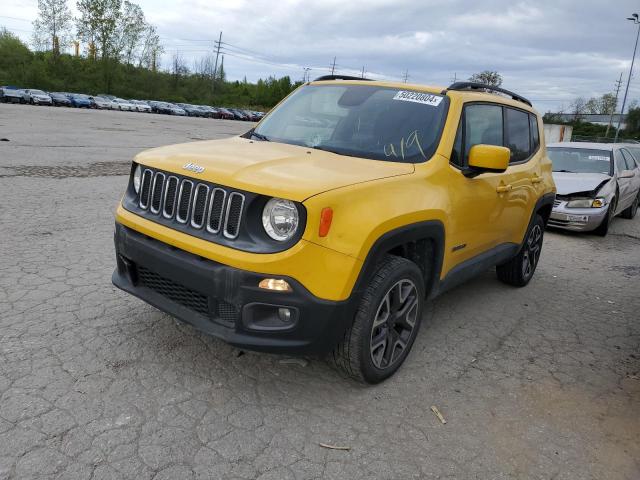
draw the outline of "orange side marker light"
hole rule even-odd
[[[331,225],[333,217],[333,210],[329,207],[324,207],[321,212],[319,230],[319,237],[325,237],[328,235]]]

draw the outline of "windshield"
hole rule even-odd
[[[29,92],[32,94],[41,95],[46,95],[44,94],[46,93],[41,90],[30,90]]]
[[[77,99],[87,100],[88,98],[88,96],[83,94],[74,94],[73,97]]]
[[[548,156],[552,161],[554,172],[589,173],[599,173],[611,175],[611,152],[606,150],[563,147],[547,147]]]
[[[448,100],[440,95],[377,86],[359,85],[309,85],[300,88],[276,109],[267,116],[255,131],[261,139],[304,146],[362,158],[412,163],[424,162],[435,153],[446,115]]]

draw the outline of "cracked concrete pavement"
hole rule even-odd
[[[115,263],[112,244],[113,212],[126,184],[129,162],[137,151],[158,145],[238,134],[249,127],[240,122],[1,104],[0,117],[0,153],[0,479],[203,479],[216,478],[259,479],[373,478],[396,479],[639,479],[640,473],[640,220],[615,219],[608,238],[547,231],[539,269],[528,288],[516,289],[501,285],[491,270],[431,303],[412,353],[398,375],[379,386],[363,387],[341,377],[321,361],[286,362],[284,357],[248,352],[244,355],[114,288],[109,280]],[[429,409],[435,404],[448,421],[443,426]],[[349,451],[327,450],[319,442],[351,447]]]

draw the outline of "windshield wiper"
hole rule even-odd
[[[339,154],[343,154],[343,152],[338,151],[321,145],[317,145],[317,146],[308,147],[310,148],[318,150],[325,151],[332,153]]]
[[[266,136],[259,133],[254,132],[256,131],[251,131],[250,137],[255,137],[260,140],[265,141],[270,141],[270,139]]]
[[[562,169],[560,170],[553,170],[553,172],[570,173],[576,173],[576,172],[568,170]]]

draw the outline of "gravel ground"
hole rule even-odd
[[[258,478],[263,479],[363,478],[410,479],[639,479],[640,467],[640,216],[632,221],[615,219],[609,237],[547,232],[539,269],[527,289],[513,289],[500,284],[491,271],[430,303],[411,356],[395,377],[376,387],[362,387],[340,376],[321,361],[239,352],[217,340],[204,335],[114,288],[109,280],[115,263],[112,243],[113,211],[125,187],[130,158],[141,149],[164,144],[227,136],[245,131],[249,126],[240,122],[1,104],[0,115],[0,155],[0,478],[118,479]],[[442,425],[429,409],[436,404],[448,422]],[[323,449],[319,442],[350,447],[348,451]]]

